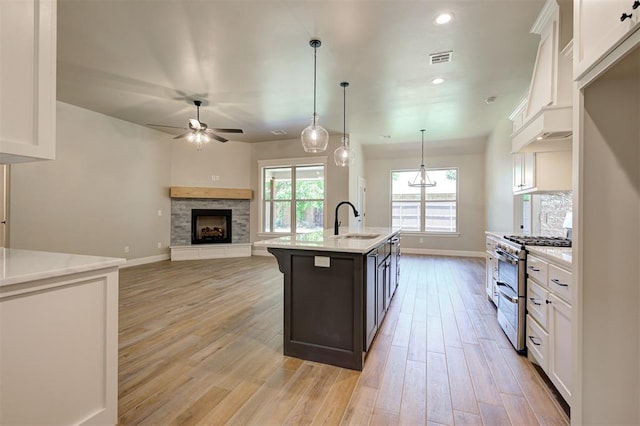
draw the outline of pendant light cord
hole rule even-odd
[[[314,105],[313,124],[315,128],[316,122],[316,76],[317,56],[317,47],[314,46]]]
[[[343,144],[346,148],[347,143],[346,140],[346,84],[344,84],[343,87]]]
[[[421,129],[422,135],[421,153],[421,167],[424,168],[424,133],[425,129]]]

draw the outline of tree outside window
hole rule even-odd
[[[448,169],[432,169],[427,171],[431,180],[437,182],[436,186],[423,188],[409,186],[408,182],[412,181],[418,170],[391,171],[392,200],[391,204],[392,212],[392,226],[401,228],[405,231],[441,233],[457,233],[457,168]]]
[[[324,165],[312,164],[314,165],[298,165],[271,167],[262,167],[262,232],[269,233],[307,233],[324,229],[324,206],[325,190]]]

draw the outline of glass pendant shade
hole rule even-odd
[[[314,107],[311,125],[304,129],[301,134],[301,141],[305,152],[313,153],[324,152],[328,145],[329,136],[327,131],[322,127],[318,125],[318,115],[316,112],[316,75],[317,53],[317,48],[321,46],[320,40],[312,39],[309,43],[314,49],[314,76],[313,80],[314,88],[313,93]]]
[[[348,138],[344,137],[342,139],[342,145],[334,151],[334,160],[336,165],[340,167],[348,167],[354,164],[355,158],[354,153],[350,149],[348,143]]]
[[[301,136],[302,144],[305,152],[313,153],[324,152],[328,145],[329,136],[327,131],[322,127],[318,125],[318,115],[314,114],[311,124],[302,131]]]
[[[432,182],[429,177],[424,164],[424,134],[425,130],[422,128],[422,138],[421,153],[422,151],[421,160],[421,164],[418,172],[412,181],[409,181],[408,184],[411,187],[433,187],[437,185],[435,181]]]

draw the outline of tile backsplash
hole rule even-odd
[[[565,192],[561,192],[537,195],[539,198],[539,210],[540,234],[545,236],[566,237],[566,229],[562,226],[567,212],[572,212],[572,190]]]

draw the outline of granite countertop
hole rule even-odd
[[[365,254],[395,234],[400,233],[400,228],[370,227],[361,227],[358,226],[345,229],[341,228],[339,236],[333,235],[333,229],[302,234],[298,234],[272,239],[259,241],[252,243],[257,247],[267,247],[287,249],[312,250],[323,251],[358,253]],[[349,238],[348,235],[376,235],[372,238]]]
[[[570,270],[572,266],[572,247],[556,247],[534,246],[526,246],[526,250],[531,254],[545,259]]]
[[[117,258],[70,254],[7,248],[0,248],[0,287],[43,279],[57,277],[82,272],[117,266],[126,263],[125,259]]]

